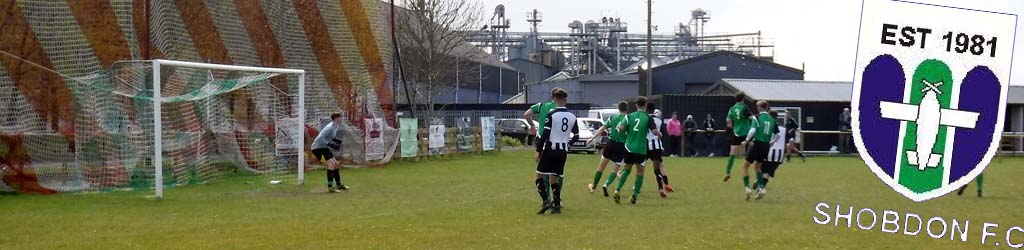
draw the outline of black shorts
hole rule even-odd
[[[624,159],[624,163],[628,165],[631,164],[641,164],[645,162],[646,160],[646,155],[637,154],[626,152],[625,155]]]
[[[623,143],[612,140],[609,140],[603,150],[602,157],[618,164],[622,164],[624,159],[625,147]]]
[[[761,172],[765,173],[774,178],[776,170],[780,167],[781,163],[779,162],[775,162],[770,161],[762,163],[761,168]]]
[[[730,145],[733,146],[738,146],[742,145],[742,142],[746,140],[746,137],[736,136],[735,134],[731,134],[729,135],[730,141]]]
[[[540,152],[539,161],[536,170],[538,174],[554,175],[561,176],[564,174],[564,167],[566,160],[568,152],[559,150],[545,150]]]
[[[764,142],[754,141],[750,149],[747,153],[746,160],[748,162],[766,162],[770,149],[770,145],[768,142]]]
[[[663,150],[661,149],[648,149],[647,152],[646,158],[652,161],[661,162],[663,162],[662,155],[663,157]]]
[[[314,149],[313,148],[312,153],[317,160],[320,161],[326,161],[334,158],[334,156],[330,149],[326,148],[317,148],[319,149]]]

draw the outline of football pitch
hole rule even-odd
[[[612,199],[586,190],[586,184],[592,182],[599,155],[571,154],[566,167],[563,215],[535,215],[540,203],[533,186],[534,170],[531,151],[508,151],[443,159],[396,162],[384,168],[348,169],[342,171],[343,181],[354,189],[341,193],[326,193],[324,171],[309,172],[305,186],[295,186],[292,178],[282,185],[265,185],[265,177],[231,176],[211,183],[167,189],[164,200],[143,198],[153,192],[134,191],[43,196],[27,195],[7,195],[0,197],[0,249],[849,249],[959,249],[983,247],[978,239],[983,222],[1024,223],[1024,187],[1015,177],[1024,176],[1024,158],[994,159],[986,173],[985,198],[976,198],[974,183],[961,198],[952,194],[923,203],[913,203],[885,185],[857,157],[815,157],[802,164],[797,158],[781,167],[764,200],[744,201],[738,163],[731,181],[723,184],[725,158],[665,158],[671,182],[676,191],[667,198],[657,196],[656,184],[650,169],[637,205],[613,203]],[[821,202],[845,207],[870,208],[879,213],[885,210],[919,214],[925,220],[934,216],[970,222],[969,242],[928,238],[924,232],[916,236],[857,229],[856,220],[852,228],[816,224],[812,218],[818,215],[814,207]],[[622,192],[630,192],[633,181],[632,175]]]

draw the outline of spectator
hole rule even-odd
[[[678,112],[673,112],[671,118],[668,123],[666,130],[668,133],[668,149],[671,157],[678,157],[680,154],[680,149],[682,130],[680,121],[678,119]]]
[[[799,141],[800,137],[798,135],[800,129],[799,122],[787,111],[785,125],[786,131],[785,136],[786,150],[787,148],[786,157],[787,162],[791,161],[791,154],[795,152],[802,160],[802,161],[806,162],[806,158],[802,151],[798,149]]]
[[[715,152],[714,148],[715,144],[715,126],[716,124],[710,113],[708,113],[703,123],[703,128],[705,132],[704,134],[706,139],[705,149],[709,152],[709,157],[713,157]]]
[[[846,154],[850,153],[849,146],[850,139],[851,123],[851,114],[849,108],[844,108],[843,112],[840,114],[839,119],[840,124],[839,129],[842,133],[839,134],[839,150],[842,154]]]
[[[686,119],[683,123],[683,127],[686,133],[685,144],[686,152],[684,153],[688,156],[696,156],[696,150],[694,146],[695,136],[696,136],[697,124],[692,115],[687,115]]]

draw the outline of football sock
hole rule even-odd
[[[979,174],[976,179],[977,187],[978,188],[978,192],[982,192],[983,186],[983,174]]]
[[[598,182],[599,182],[601,177],[603,173],[602,171],[596,171],[593,179],[593,183],[592,183],[595,187],[596,189]]]
[[[658,187],[658,190],[662,190],[663,188],[663,184],[661,172],[659,169],[655,168],[654,173],[656,178],[656,182]]]
[[[668,176],[663,173],[662,173],[661,177],[662,181],[665,185],[669,185],[669,183]]]
[[[750,183],[749,176],[743,176],[743,183],[744,187],[750,187]]]
[[[763,188],[764,186],[764,179],[763,174],[761,171],[757,171],[756,173],[756,177],[757,183],[756,183],[758,188]]]
[[[609,175],[604,185],[604,186],[608,186],[612,184],[615,180],[617,176],[617,171],[612,171]]]
[[[623,170],[622,176],[619,177],[618,185],[616,189],[616,191],[620,191],[626,181],[627,178],[631,171],[631,169],[627,169]]]
[[[770,180],[769,178],[764,178],[762,188],[765,188]]]
[[[633,196],[637,196],[640,192],[643,182],[644,176],[640,175],[637,175],[635,179],[635,181],[633,189]]]
[[[563,176],[558,176],[558,185],[559,183],[558,190],[556,191],[561,192],[561,187],[564,186],[564,181]]]
[[[327,180],[327,184],[328,188],[332,188],[333,186],[332,180],[333,181],[332,175],[332,170],[327,170],[326,176]]]
[[[335,184],[339,187],[343,186],[342,185],[342,182],[340,176],[340,169],[335,169],[334,172],[334,176]]]
[[[553,191],[553,204],[557,206],[561,206],[561,183],[553,183],[551,184],[551,188]]]
[[[728,158],[726,169],[726,173],[727,175],[731,173],[731,170],[733,166],[735,158],[735,156],[731,155]]]
[[[547,187],[546,189],[545,181],[541,178],[537,178],[535,181],[535,186],[537,189],[539,195],[542,200],[542,202],[547,202],[548,200]]]
[[[550,187],[549,189],[551,183],[550,182],[549,176],[545,175],[543,178],[543,184],[542,182],[544,193],[545,191],[545,197],[550,197],[551,195],[550,191],[551,193]]]

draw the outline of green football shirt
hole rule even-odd
[[[558,107],[553,101],[547,101],[549,102],[537,103],[531,106],[530,109],[535,117],[539,125],[537,129],[537,135],[538,137],[543,134],[544,130],[544,125],[546,121],[547,115],[551,111]]]
[[[615,114],[606,119],[605,123],[607,128],[610,140],[622,143],[625,143],[626,137],[624,132],[618,131],[617,126],[623,119],[625,115],[621,114]]]
[[[656,129],[655,124],[651,122],[651,118],[645,111],[636,111],[625,116],[625,117],[620,123],[621,126],[625,127],[626,135],[625,147],[629,153],[642,155],[646,155],[647,149],[647,133],[652,129]]]
[[[773,135],[778,132],[778,129],[776,119],[766,112],[761,112],[756,118],[753,123],[755,130],[753,141],[760,142],[770,142]],[[749,127],[748,130],[749,133]]]
[[[733,129],[735,135],[739,137],[745,137],[749,131],[751,123],[750,117],[749,117],[746,105],[741,102],[737,102],[735,105],[730,108],[727,118],[732,121],[732,125]]]

